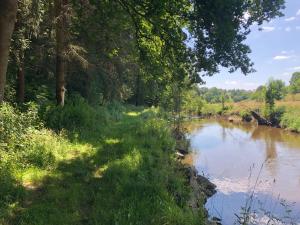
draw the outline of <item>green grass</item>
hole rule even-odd
[[[278,115],[276,119],[280,121],[280,125],[284,128],[296,132],[300,132],[300,101],[294,100],[296,101],[289,101],[283,100],[285,101],[277,101],[275,105],[276,106],[275,111]],[[223,115],[238,115],[244,118],[250,115],[251,110],[258,111],[263,115],[265,110],[265,106],[263,102],[247,101],[243,101],[236,103],[227,103],[228,110],[222,112]],[[220,108],[222,104],[208,104],[211,106],[206,106],[206,108]],[[210,110],[212,115],[218,115],[217,111]],[[295,95],[295,98],[299,96]]]
[[[15,138],[14,143],[19,137],[11,134],[5,136],[1,143],[5,147],[0,149],[1,156],[0,171],[0,224],[36,225],[77,224],[126,225],[193,224],[201,224],[203,220],[201,211],[196,213],[186,206],[190,191],[183,173],[174,157],[174,148],[175,142],[171,135],[168,122],[160,117],[156,110],[131,109],[111,107],[106,109],[105,116],[108,112],[104,123],[96,115],[92,122],[84,123],[76,129],[76,125],[72,124],[72,129],[61,130],[59,134],[43,127],[24,129],[22,137],[25,144],[20,148],[11,143],[10,137]],[[96,112],[103,118],[103,112]],[[64,124],[64,119],[60,119],[60,124]],[[55,118],[50,122],[55,125]],[[108,117],[113,110],[112,117]]]
[[[289,108],[283,115],[281,119],[281,126],[288,129],[293,131],[300,132],[300,108]]]

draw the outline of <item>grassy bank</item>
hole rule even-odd
[[[175,143],[169,128],[169,124],[157,110],[125,107],[118,104],[95,108],[86,105],[82,108],[83,101],[69,104],[63,109],[52,107],[46,107],[38,111],[36,107],[28,106],[21,111],[5,103],[0,109],[0,158],[0,224],[36,225],[73,224],[120,224],[124,225],[159,224],[200,224],[203,220],[201,212],[193,213],[186,205],[190,192],[185,175],[181,171],[174,157],[174,147]]]
[[[214,104],[205,104],[201,110],[201,114],[205,116],[211,116],[222,115],[226,116],[237,115],[243,118],[246,118],[250,116],[250,111],[259,111],[263,116],[264,112],[265,104],[262,102],[253,101],[248,99],[247,101],[243,101],[235,103],[225,103],[225,109],[222,109],[222,105],[218,103]],[[275,115],[279,121],[281,127],[296,132],[300,132],[300,101],[294,100],[294,102],[291,98],[298,99],[300,95],[293,96],[289,96],[283,101],[276,101]]]

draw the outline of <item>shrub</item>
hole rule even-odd
[[[207,116],[221,114],[222,112],[222,106],[219,104],[204,104],[203,108],[201,110],[201,114]]]
[[[272,124],[276,125],[279,125],[282,117],[285,111],[285,107],[282,106],[274,108],[271,108],[267,106],[265,108],[264,106],[263,113],[266,119],[267,118]]]
[[[109,110],[109,114],[111,118],[109,119],[116,120],[121,120],[123,116],[123,112],[127,110],[126,109],[121,103],[116,101],[112,101],[111,103],[107,104],[107,107],[106,105],[108,112]]]
[[[103,125],[107,124],[111,120],[119,120],[122,118],[125,108],[122,104],[117,102],[113,102],[102,107],[101,106],[93,107],[88,104],[81,96],[75,96],[70,99],[64,107],[51,105],[48,105],[41,115],[45,122],[46,126],[57,131],[64,129],[71,131],[77,131],[86,128],[90,130],[96,130]]]
[[[22,147],[23,143],[26,138],[26,133],[31,129],[36,129],[42,127],[42,123],[40,121],[38,117],[38,112],[37,108],[34,104],[30,103],[26,106],[27,110],[23,112],[7,103],[3,103],[0,107],[0,146],[4,146],[8,149],[15,149],[19,147]]]
[[[83,98],[79,97],[75,97],[69,101],[64,107],[51,105],[47,106],[45,111],[42,116],[47,126],[55,130],[60,130],[64,128],[66,129],[73,130],[77,128],[88,127],[93,125],[94,118],[95,114],[95,109],[88,105],[88,104]]]
[[[294,109],[288,109],[283,115],[280,124],[283,127],[291,130],[294,131],[300,132],[300,110]]]
[[[240,116],[241,116],[243,121],[250,122],[252,119],[251,113],[247,110],[243,110],[241,111],[240,112]]]
[[[2,158],[0,158],[3,161],[5,157],[10,159],[10,161],[14,161],[14,164],[24,167],[29,166],[46,167],[53,164],[54,158],[52,151],[53,146],[49,146],[53,144],[53,143],[46,147],[45,142],[40,137],[49,135],[49,133],[44,133],[43,125],[39,119],[37,107],[32,102],[24,106],[23,111],[20,110],[7,103],[3,103],[0,107],[0,154]]]

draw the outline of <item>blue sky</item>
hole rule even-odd
[[[225,69],[221,69],[220,73],[215,75],[212,77],[204,77],[206,87],[216,87],[226,89],[246,89],[250,90],[254,89],[260,85],[264,84],[271,78],[284,80],[287,85],[293,72],[300,71],[300,0],[286,0],[286,8],[284,11],[285,16],[276,19],[262,25],[262,31],[258,31],[258,27],[253,26],[246,42],[250,47],[252,51],[250,55],[251,60],[255,63],[254,67],[257,72],[245,76],[239,71],[231,74]]]

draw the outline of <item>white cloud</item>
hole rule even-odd
[[[300,9],[299,9],[296,14],[298,17],[300,14]]]
[[[295,71],[300,70],[300,66],[296,66],[296,67],[289,68],[289,70]]]
[[[291,27],[287,27],[286,26],[285,31],[290,32],[291,31]]]
[[[256,86],[260,86],[256,83],[251,82],[247,82],[232,80],[229,80],[225,81],[225,87],[223,84],[221,88],[230,89],[239,89],[252,90],[256,88],[258,87]]]
[[[222,193],[226,195],[228,195],[234,192],[243,193],[249,193],[249,191],[253,189],[252,188],[254,181],[251,180],[251,184],[249,184],[249,179],[245,177],[238,180],[231,179],[227,178],[222,179],[214,178],[212,180],[213,183],[217,185],[217,190]],[[259,182],[259,186],[258,184],[253,191],[256,193],[261,192],[265,193],[271,188],[272,182],[268,181],[264,182]]]
[[[230,85],[237,85],[239,83],[236,81],[225,81],[225,84]]]
[[[285,60],[290,58],[293,56],[283,55],[279,55],[272,58],[275,60]]]
[[[288,17],[290,18],[286,18],[285,21],[289,22],[295,20],[297,18],[295,17]]]
[[[275,27],[267,26],[265,26],[261,28],[263,32],[271,32],[275,30]]]
[[[286,51],[288,50],[285,50],[281,51],[281,54],[287,55],[285,54],[291,54],[295,53],[295,50],[290,50]]]

